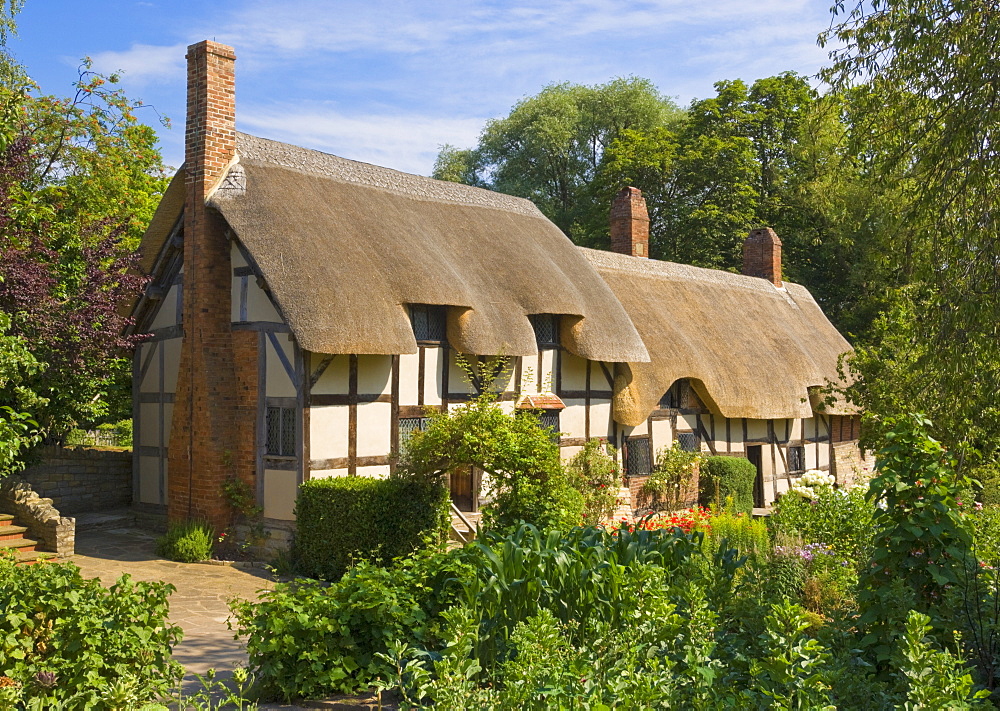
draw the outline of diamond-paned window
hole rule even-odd
[[[788,448],[787,452],[788,456],[788,468],[790,472],[805,471],[805,446],[793,446]]]
[[[660,400],[659,405],[660,409],[682,408],[682,396],[681,392],[683,381],[678,379],[664,394]]]
[[[296,412],[295,408],[268,406],[266,410],[266,454],[273,456],[295,456],[296,426]]]
[[[418,342],[429,342],[442,343],[446,342],[447,337],[446,333],[447,311],[446,307],[420,304],[414,304],[409,307],[414,336]]]
[[[690,452],[696,452],[700,451],[700,447],[701,441],[699,436],[693,432],[681,432],[677,434],[677,440],[682,450]]]
[[[406,444],[414,432],[423,431],[430,422],[430,418],[424,417],[399,418],[399,445],[401,450],[404,449]]]
[[[558,348],[559,344],[559,329],[558,316],[550,314],[536,314],[528,316],[535,334],[537,347],[540,349],[549,349]]]
[[[647,476],[651,473],[651,460],[650,443],[648,438],[640,438],[634,439],[630,438],[625,441],[625,472],[628,477]]]

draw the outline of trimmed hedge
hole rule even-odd
[[[296,507],[295,558],[299,572],[307,576],[328,580],[338,580],[355,561],[366,560],[388,564],[394,559],[412,553],[429,537],[436,541],[443,541],[448,531],[448,490],[440,483],[395,478],[381,479],[349,475],[309,481],[300,486]]]
[[[750,514],[753,508],[753,487],[757,472],[755,467],[749,460],[737,457],[713,456],[705,459],[701,469],[699,503],[704,506],[726,503],[727,498],[731,497],[735,511]]]

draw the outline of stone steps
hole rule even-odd
[[[0,553],[9,553],[14,555],[17,565],[28,565],[56,558],[54,554],[37,550],[38,542],[24,536],[28,531],[27,527],[18,525],[13,515],[7,514],[0,514]]]

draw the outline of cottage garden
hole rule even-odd
[[[975,503],[976,484],[956,474],[951,456],[930,437],[931,424],[917,415],[894,423],[870,483],[839,489],[822,471],[807,472],[765,520],[750,516],[751,494],[739,458],[664,457],[674,471],[659,470],[659,510],[637,520],[579,525],[612,509],[606,486],[617,477],[615,461],[594,444],[563,467],[549,433],[529,414],[506,415],[487,395],[447,414],[436,414],[425,431],[412,436],[400,474],[385,480],[350,477],[305,483],[298,512],[297,576],[253,604],[233,601],[234,626],[248,641],[249,667],[237,672],[237,689],[223,693],[231,707],[252,707],[253,700],[291,700],[384,689],[409,708],[734,708],[989,708],[995,683],[997,612],[996,540],[1000,539],[1000,507]],[[182,631],[165,623],[171,586],[122,580],[109,590],[81,578],[71,563],[21,567],[0,563],[4,617],[0,619],[0,696],[5,708],[163,708],[162,701],[176,697],[180,668],[169,656]],[[472,462],[494,477],[493,498],[479,540],[461,547],[445,547],[447,494],[440,473]],[[672,512],[670,496],[695,464],[701,468],[703,506]],[[182,700],[191,708],[217,708],[227,703],[207,694],[218,682],[206,680],[206,693]],[[990,483],[978,496],[993,497]]]

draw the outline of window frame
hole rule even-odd
[[[272,401],[268,399],[265,404],[264,421],[264,457],[268,459],[298,459],[298,435],[299,427],[297,406]],[[277,412],[279,419],[277,433],[277,451],[272,450],[272,434],[271,419],[273,410]],[[290,451],[286,454],[286,444]]]
[[[626,477],[630,478],[648,476],[652,475],[653,467],[653,456],[650,439],[648,435],[641,435],[633,437],[624,437],[624,450],[623,463]],[[633,466],[642,464],[643,451],[645,455],[646,470],[637,472],[633,471]],[[638,457],[638,461],[633,465],[633,456]]]
[[[560,337],[560,316],[556,314],[541,313],[528,315],[535,336],[536,346],[539,351],[546,350],[555,350],[561,348]],[[551,340],[546,340],[542,338],[543,333],[542,328],[547,328],[551,330]]]
[[[428,304],[408,304],[408,311],[412,330],[415,339],[419,345],[447,345],[447,306]],[[426,329],[422,334],[418,329],[418,323],[422,315],[423,320],[422,325]],[[435,337],[435,330],[440,330],[440,337]]]

